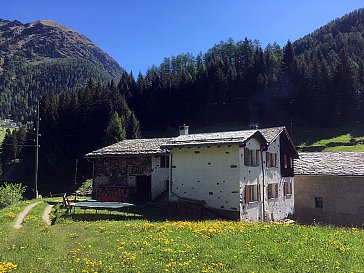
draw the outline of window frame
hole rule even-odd
[[[283,168],[286,169],[291,169],[292,167],[292,157],[288,155],[284,154],[283,157]]]
[[[266,167],[269,168],[276,168],[277,166],[277,153],[267,152],[266,153]]]
[[[323,198],[324,197],[320,196],[318,197],[314,197],[315,203],[315,208],[322,208],[324,207]]]
[[[260,201],[260,185],[258,184],[253,184],[249,185],[245,185],[245,203],[248,204],[258,202]]]
[[[244,166],[250,166],[255,167],[260,166],[260,150],[251,149],[247,148],[244,148]]]
[[[293,193],[293,187],[292,183],[293,184],[291,180],[289,181],[284,181],[284,195],[287,196],[291,196]]]
[[[268,192],[267,197],[268,195],[268,200],[276,199],[279,198],[279,184],[277,183],[268,183]]]

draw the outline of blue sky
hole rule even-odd
[[[263,47],[270,42],[276,42],[283,46],[289,39],[293,41],[309,33],[332,20],[358,8],[364,7],[364,2],[360,0],[311,0],[301,1],[283,0],[267,1],[227,0],[149,0],[135,0],[131,1],[123,0],[31,0],[0,0],[0,19],[17,20],[26,23],[42,19],[51,19],[76,30],[80,32],[89,38],[117,61],[124,68],[129,71],[133,70],[134,74],[145,70],[153,64],[159,65],[164,57],[189,52],[195,55],[201,51],[203,52],[222,40],[226,41],[230,36],[235,40],[240,40],[246,37],[259,40]]]

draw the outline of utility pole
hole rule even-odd
[[[35,156],[35,167],[34,182],[35,194],[35,198],[37,198],[39,197],[38,192],[38,166],[39,142],[39,119],[40,121],[39,112],[39,100],[37,103],[37,108],[36,115],[37,113],[36,124],[36,137]]]
[[[77,188],[77,175],[78,163],[78,159],[76,159],[75,164],[75,169],[74,182],[74,186],[75,192],[77,190],[76,186]]]

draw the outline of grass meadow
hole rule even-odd
[[[198,221],[188,221],[176,218],[169,218],[157,209],[142,208],[134,213],[100,212],[76,210],[72,217],[65,215],[58,205],[54,213],[54,225],[46,226],[40,217],[47,203],[38,204],[27,217],[22,229],[16,230],[12,227],[16,216],[29,202],[22,202],[14,206],[0,210],[0,272],[165,272],[343,272],[364,272],[364,231],[360,229],[322,226],[285,225],[273,223],[246,223],[214,220]]]

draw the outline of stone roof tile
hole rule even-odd
[[[364,176],[364,152],[319,152],[317,153],[299,153],[299,159],[295,160],[295,175],[326,175],[349,176]]]
[[[119,142],[87,154],[86,153],[86,157],[114,156],[121,155],[138,155],[157,154],[161,154],[165,152],[161,148],[161,146],[167,143],[171,138],[154,138],[152,139],[130,139]]]
[[[277,135],[285,128],[283,127],[275,127],[271,128],[267,128],[254,130],[245,130],[235,131],[219,132],[195,134],[189,134],[171,138],[134,139],[131,139],[122,141],[87,154],[86,158],[97,157],[112,156],[123,155],[132,155],[155,154],[165,153],[165,147],[180,147],[192,145],[225,145],[242,143],[257,133],[260,132],[268,142],[268,143],[274,140]]]

